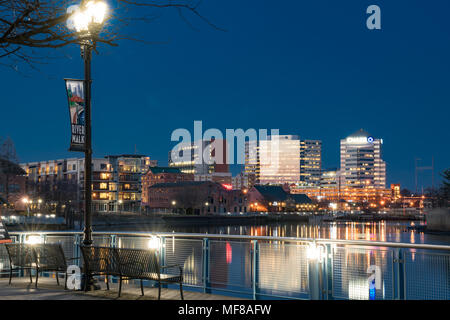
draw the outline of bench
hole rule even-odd
[[[92,275],[110,275],[119,277],[119,290],[118,295],[120,298],[123,280],[136,279],[140,280],[141,294],[144,295],[143,280],[149,280],[158,282],[158,300],[160,300],[161,294],[161,283],[175,283],[179,284],[180,290],[180,295],[182,300],[184,299],[182,287],[183,277],[183,270],[180,265],[162,266],[159,263],[156,250],[131,249],[125,248],[99,247],[88,247],[82,246],[81,248],[85,265],[85,270]],[[174,275],[160,272],[172,268],[177,268],[180,274]],[[109,291],[109,284],[107,279],[107,288]],[[87,290],[86,284],[85,280],[85,290]]]
[[[9,258],[10,266],[9,284],[11,285],[12,275],[13,271],[18,270],[29,270],[30,281],[32,284],[32,279],[31,270],[36,269],[36,279],[35,286],[37,289],[39,274],[39,272],[51,271],[56,273],[57,284],[60,285],[59,281],[58,272],[63,272],[65,275],[65,289],[67,289],[67,261],[79,259],[77,258],[73,258],[67,259],[60,244],[30,244],[14,243],[12,244],[5,244]]]

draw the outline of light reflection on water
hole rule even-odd
[[[133,230],[157,232],[175,232],[198,233],[221,234],[263,236],[286,237],[313,238],[318,238],[354,240],[385,241],[424,244],[450,244],[450,235],[432,234],[407,229],[413,223],[409,222],[378,221],[376,222],[325,222],[318,224],[311,224],[303,222],[294,222],[278,223],[262,225],[245,225],[235,226],[231,225],[227,226],[215,225],[203,226],[199,225],[165,226],[148,226],[124,227],[129,231]],[[416,226],[424,223],[415,222]]]
[[[450,244],[450,235],[431,234],[408,229],[412,222],[376,221],[378,222],[333,222],[317,224],[299,223],[292,222],[261,225],[221,226],[192,226],[140,228],[139,231],[201,233],[264,236],[319,238],[399,242],[423,244]],[[332,244],[333,254],[333,297],[347,299],[369,299],[369,288],[367,268],[372,265],[380,266],[382,277],[382,288],[375,292],[376,299],[393,299],[393,252],[391,248],[368,247],[346,247]],[[258,268],[260,290],[264,293],[300,297],[308,296],[308,269],[306,247],[297,244],[261,241]],[[406,283],[406,294],[408,299],[448,299],[450,294],[450,257],[446,256],[437,256],[418,250],[411,249],[404,252],[407,278]],[[211,240],[210,268],[211,288],[251,292],[252,245],[247,242],[230,241],[224,242]],[[179,261],[190,272],[192,284],[198,284],[202,272],[201,255],[187,249],[187,256]],[[180,253],[174,242],[170,250],[174,256],[180,257]]]

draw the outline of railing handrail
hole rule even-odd
[[[196,238],[246,240],[257,240],[293,242],[306,242],[311,243],[353,245],[358,246],[383,247],[418,249],[441,250],[450,251],[450,246],[444,245],[422,244],[403,243],[363,240],[350,240],[336,239],[314,238],[281,237],[267,236],[258,236],[238,235],[220,234],[198,233],[152,232],[140,232],[118,231],[94,231],[92,235],[113,235],[150,237],[154,236],[165,237]],[[80,231],[37,231],[33,232],[29,231],[23,231],[19,232],[9,232],[10,235],[26,235],[30,234],[37,235],[81,235],[84,233]]]

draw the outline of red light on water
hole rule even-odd
[[[226,243],[226,262],[227,264],[231,264],[232,262],[232,249],[231,245],[227,242]]]

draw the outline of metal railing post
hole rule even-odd
[[[112,236],[111,234],[111,247],[116,248],[117,246],[117,235],[113,234]]]
[[[309,285],[310,297],[311,300],[323,300],[323,277],[322,258],[318,255],[314,257],[309,258],[308,265]],[[313,242],[313,247],[317,249],[315,242]]]
[[[161,238],[160,236],[160,249],[159,247],[160,263],[162,265],[166,265],[166,250],[165,252],[166,244],[166,237],[162,236]],[[166,288],[169,286],[165,283],[161,284],[162,288]]]
[[[402,248],[397,248],[394,252],[394,281],[395,289],[394,291],[395,295],[394,299],[401,300],[406,300],[406,284],[405,273],[404,254]]]
[[[326,250],[325,269],[324,267],[325,273],[325,289],[324,287],[325,292],[324,293],[327,300],[333,300],[333,251],[331,245],[332,244],[327,244],[326,246]]]
[[[79,259],[75,261],[78,261],[78,266],[81,267],[81,259],[80,244],[81,242],[80,235],[78,234],[75,235],[74,248],[74,254],[75,254],[74,258],[79,258]]]
[[[203,292],[206,293],[211,293],[209,279],[210,270],[209,269],[209,239],[207,238],[203,238],[203,245],[202,243],[203,251],[203,268],[202,272],[203,284]]]
[[[252,250],[252,282],[253,300],[255,300],[259,299],[259,248],[259,244],[257,240],[252,240],[252,245],[253,243]]]

